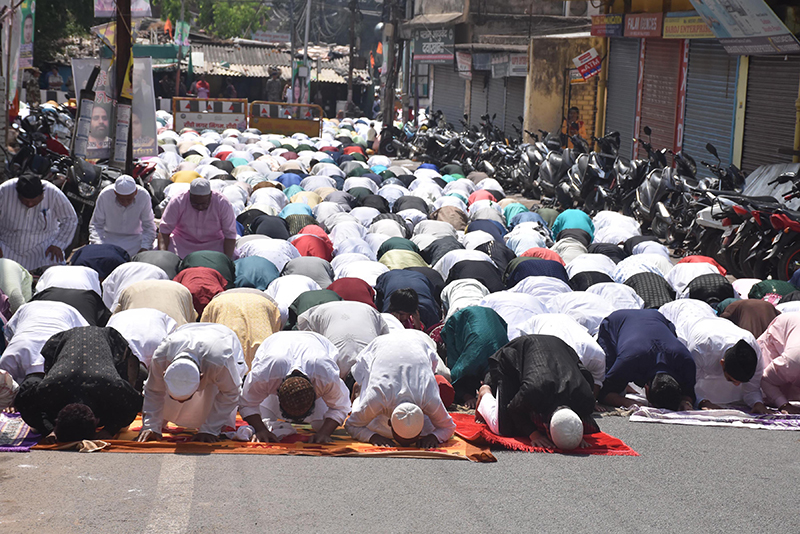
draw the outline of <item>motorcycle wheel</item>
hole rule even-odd
[[[755,274],[756,264],[760,262],[759,258],[752,259],[748,261],[747,258],[750,256],[752,247],[756,245],[760,240],[760,236],[756,235],[752,235],[743,240],[740,246],[739,263],[740,272],[747,278],[761,278]]]
[[[699,245],[699,250],[701,254],[712,258],[721,264],[723,263],[722,254],[720,253],[722,232],[716,231],[708,231],[703,237]]]
[[[796,242],[790,247],[783,251],[777,270],[777,278],[784,281],[789,281],[797,270],[800,269],[800,242]]]
[[[741,251],[741,247],[738,246],[734,248],[728,248],[722,255],[722,265],[727,269],[728,273],[736,278],[745,278],[740,268],[740,262],[739,260]]]
[[[667,222],[662,219],[657,215],[653,220],[651,224],[651,230],[653,234],[661,240],[666,239],[669,229]]]

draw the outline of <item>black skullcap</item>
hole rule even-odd
[[[28,173],[19,177],[16,186],[16,190],[19,196],[26,199],[33,199],[43,194],[44,188],[40,178],[34,174]]]

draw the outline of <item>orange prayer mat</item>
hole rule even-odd
[[[106,443],[103,452],[151,453],[202,454],[255,454],[278,455],[389,457],[468,460],[475,462],[495,462],[496,459],[487,448],[473,445],[459,437],[455,436],[438,448],[429,450],[413,448],[383,448],[353,440],[340,426],[332,435],[333,444],[315,444],[307,443],[313,434],[310,425],[295,425],[299,433],[285,437],[281,443],[254,443],[226,440],[215,443],[202,443],[190,441],[195,431],[168,424],[164,430],[162,441],[141,443],[134,441],[142,426],[141,416],[137,416],[133,423],[113,440],[94,443]],[[64,450],[64,444],[41,444],[33,447],[34,450]],[[237,426],[245,424],[237,414]]]

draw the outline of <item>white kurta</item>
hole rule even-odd
[[[251,371],[245,379],[240,405],[240,413],[243,418],[260,413],[266,427],[280,439],[296,432],[291,423],[283,420],[277,396],[278,389],[285,378],[295,370],[302,372],[313,385],[317,398],[313,413],[305,419],[317,431],[328,417],[341,425],[350,411],[349,391],[340,377],[336,363],[337,349],[329,340],[314,332],[278,332],[266,339],[259,348],[251,365]]]
[[[604,319],[618,309],[610,302],[597,295],[583,291],[576,291],[557,295],[548,301],[548,308],[552,313],[565,314],[571,317],[587,330],[589,334],[593,336],[597,335],[600,324]]]
[[[98,296],[102,296],[102,292],[98,273],[94,270],[88,267],[82,266],[53,266],[47,269],[42,275],[38,281],[35,288],[36,293],[39,293],[50,287],[65,289],[90,290],[96,292]]]
[[[106,326],[116,329],[127,340],[132,351],[143,364],[149,368],[154,353],[160,345],[177,327],[175,320],[159,310],[146,308],[141,308],[123,311],[113,315]]]
[[[518,330],[520,325],[529,320],[532,316],[549,312],[542,301],[535,297],[524,293],[516,293],[508,291],[500,291],[485,296],[477,305],[493,309],[507,323],[508,338],[512,339],[521,335]]]
[[[8,344],[0,359],[0,368],[7,371],[17,383],[21,383],[27,374],[44,372],[44,359],[41,354],[41,349],[51,336],[72,328],[89,326],[84,317],[74,308],[64,303],[51,301],[33,301],[20,307],[5,327],[4,333]]]
[[[325,337],[335,345],[338,351],[336,362],[339,368],[340,376],[343,380],[350,371],[362,349],[378,336],[389,333],[389,327],[384,320],[381,314],[373,307],[361,302],[349,301],[325,303],[311,308],[298,317],[297,325],[299,330],[315,332]]]
[[[716,317],[714,310],[706,303],[702,301],[694,299],[680,299],[665,304],[659,308],[659,312],[672,323],[675,327],[677,337],[683,344],[688,346],[690,332],[694,324],[703,319],[712,318]]]
[[[644,306],[644,300],[638,295],[634,289],[629,286],[613,282],[605,282],[592,285],[586,289],[587,293],[598,295],[612,304],[617,309],[642,309]]]
[[[135,199],[129,206],[123,206],[117,202],[113,184],[108,186],[98,195],[95,208],[89,226],[90,233],[89,242],[93,244],[112,244],[124,248],[132,258],[140,249],[152,250],[156,237],[156,230],[150,195],[142,186],[136,186],[137,192]]]
[[[137,282],[147,280],[169,280],[169,276],[164,270],[157,266],[141,262],[130,262],[117,266],[102,283],[103,295],[103,301],[110,311],[116,309],[120,295],[124,289]]]
[[[237,252],[240,258],[252,256],[258,256],[269,260],[280,272],[291,259],[293,259],[301,256],[295,247],[286,241],[278,239],[257,239],[242,244],[241,246],[237,246]]]
[[[696,365],[696,380],[695,391],[698,403],[704,399],[715,404],[725,404],[743,402],[751,407],[758,402],[763,402],[761,390],[761,382],[764,366],[759,345],[749,331],[740,328],[730,321],[720,318],[708,318],[692,323],[688,341],[688,348]],[[737,386],[725,378],[720,360],[724,357],[725,352],[743,339],[755,350],[758,362],[753,376],[750,381]]]
[[[718,269],[712,264],[703,262],[699,263],[684,263],[675,265],[665,277],[666,281],[670,284],[677,295],[681,295],[689,284],[697,277],[708,274],[720,274]]]
[[[441,297],[443,307],[446,311],[445,322],[454,314],[458,311],[469,306],[478,305],[481,300],[489,294],[489,290],[477,280],[473,279],[461,279],[453,281],[442,290]]]
[[[273,299],[278,305],[281,316],[281,321],[284,325],[288,320],[288,309],[295,299],[303,293],[308,291],[321,290],[319,284],[309,277],[304,275],[287,275],[279,277],[272,281],[264,292]]]
[[[571,317],[563,314],[553,313],[534,316],[521,326],[519,335],[538,334],[555,336],[561,339],[575,350],[584,366],[591,373],[595,385],[602,386],[605,376],[606,359],[605,352],[587,330]]]
[[[359,356],[354,374],[361,385],[361,391],[353,406],[353,410],[345,425],[347,432],[357,440],[367,443],[373,434],[377,433],[386,438],[392,438],[392,432],[388,422],[394,409],[403,402],[410,402],[419,406],[425,416],[425,422],[420,436],[434,434],[441,443],[447,441],[454,433],[456,426],[442,403],[434,373],[437,359],[435,350],[420,337],[420,332],[409,331],[393,333],[378,337],[366,347]]]
[[[241,389],[242,377],[247,369],[240,343],[235,333],[225,326],[209,323],[191,323],[178,328],[164,340],[153,356],[144,390],[143,419],[143,429],[161,433],[164,424],[169,421],[181,426],[198,429],[204,433],[219,435],[225,425],[233,427]],[[189,355],[198,362],[202,376],[199,389],[192,398],[182,404],[168,397],[163,374],[172,361],[181,355]]]

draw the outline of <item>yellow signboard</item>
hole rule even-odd
[[[312,104],[288,104],[284,102],[275,102],[255,101],[250,104],[249,128],[255,128],[265,134],[278,134],[291,135],[295,133],[302,133],[314,137],[319,136],[321,131],[323,111],[320,106]]]
[[[700,16],[671,17],[668,15],[663,22],[663,38],[668,39],[710,39],[714,38],[714,34]]]

